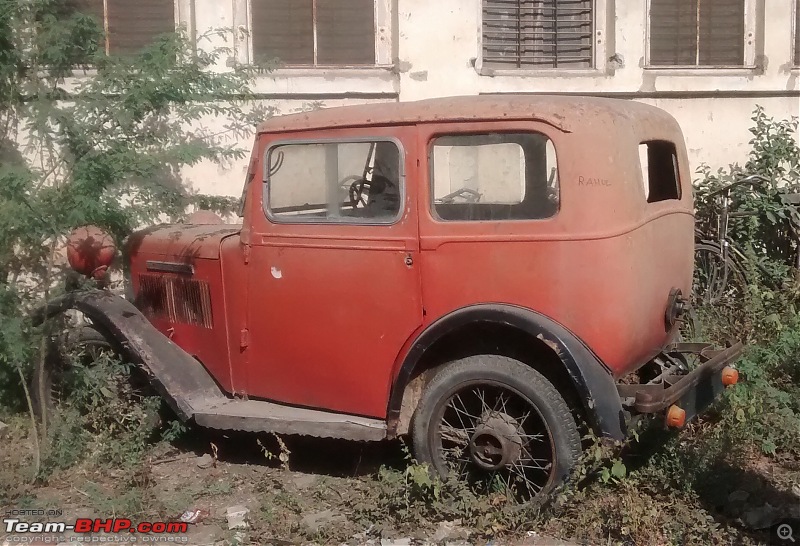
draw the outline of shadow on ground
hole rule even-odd
[[[407,465],[407,449],[401,441],[359,442],[336,439],[299,436],[281,436],[289,455],[289,466],[292,471],[336,477],[356,477],[374,475],[383,466],[401,469]],[[179,450],[195,452],[198,456],[213,452],[212,444],[216,447],[218,459],[231,464],[250,464],[280,467],[281,445],[274,435],[228,431],[224,432],[193,427],[172,444]],[[265,455],[265,449],[273,455]]]
[[[777,539],[776,528],[789,520],[800,532],[800,498],[792,489],[793,481],[800,473],[796,462],[779,460],[763,457],[755,461],[743,461],[733,465],[728,454],[735,452],[732,445],[723,445],[718,455],[709,461],[699,462],[693,469],[690,461],[684,466],[690,470],[683,475],[677,474],[671,477],[675,489],[692,491],[707,514],[721,527],[731,527],[755,542],[762,544],[783,544],[787,541]],[[668,431],[658,425],[647,428],[640,436],[640,441],[624,450],[621,456],[629,472],[642,469],[669,444],[680,437],[681,431]]]

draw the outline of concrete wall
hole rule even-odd
[[[595,0],[598,22],[596,30],[597,69],[585,71],[494,72],[483,68],[480,56],[480,0],[377,0],[377,67],[336,69],[281,69],[259,78],[255,90],[282,114],[321,105],[326,107],[372,101],[407,101],[440,96],[492,93],[572,93],[599,94],[639,100],[664,108],[678,119],[686,136],[693,170],[704,162],[715,168],[746,160],[751,114],[756,105],[763,105],[770,116],[785,117],[800,115],[800,68],[793,66],[792,53],[796,0],[747,0],[746,55],[752,66],[734,69],[684,69],[650,68],[646,66],[648,0]],[[211,28],[234,26],[239,29],[238,37],[232,45],[237,60],[246,62],[250,57],[248,29],[248,0],[177,0],[176,14],[199,35]],[[186,171],[186,177],[200,191],[218,194],[239,195],[247,164],[246,160],[222,168],[202,164]]]

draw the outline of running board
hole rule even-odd
[[[232,399],[223,392],[202,364],[157,330],[137,308],[125,299],[100,290],[67,293],[34,312],[32,321],[36,326],[49,317],[71,308],[78,309],[92,319],[94,323],[116,338],[130,358],[148,372],[151,383],[183,421],[194,419],[198,425],[216,429],[303,435],[370,441],[382,440],[387,437],[386,421],[324,411],[300,408],[265,401]]]
[[[363,441],[378,441],[387,438],[387,428],[384,420],[374,419],[310,409],[293,407],[265,401],[234,399],[211,399],[208,403],[194,407],[194,419],[197,424],[208,428],[254,432],[270,432],[278,434],[293,434]]]

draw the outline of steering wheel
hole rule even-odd
[[[381,193],[385,192],[387,188],[392,188],[396,185],[384,176],[377,175],[373,175],[373,180],[370,181],[356,175],[351,175],[342,180],[341,184],[345,186],[352,180],[348,188],[348,192],[350,203],[353,208],[358,208],[359,204],[363,207],[367,207],[367,199],[364,195],[365,190],[369,192]]]
[[[368,181],[363,178],[359,178],[351,183],[348,192],[351,206],[355,209],[361,204],[361,206],[366,207],[367,201],[364,195],[364,191],[369,189],[370,185]]]

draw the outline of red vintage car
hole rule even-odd
[[[268,119],[259,127],[243,192],[241,225],[166,225],[135,233],[127,244],[133,296],[130,300],[99,290],[70,293],[41,311],[39,319],[73,306],[83,312],[101,335],[121,343],[130,359],[148,371],[154,385],[181,418],[205,427],[374,441],[410,435],[415,456],[443,475],[454,471],[478,490],[504,490],[520,501],[542,496],[566,477],[581,452],[582,425],[605,437],[624,439],[633,418],[648,414],[662,416],[668,426],[681,427],[739,377],[731,366],[742,348],[678,343],[678,332],[692,284],[694,227],[691,178],[681,129],[670,115],[652,106],[620,100],[558,96],[480,96],[326,109]]]

